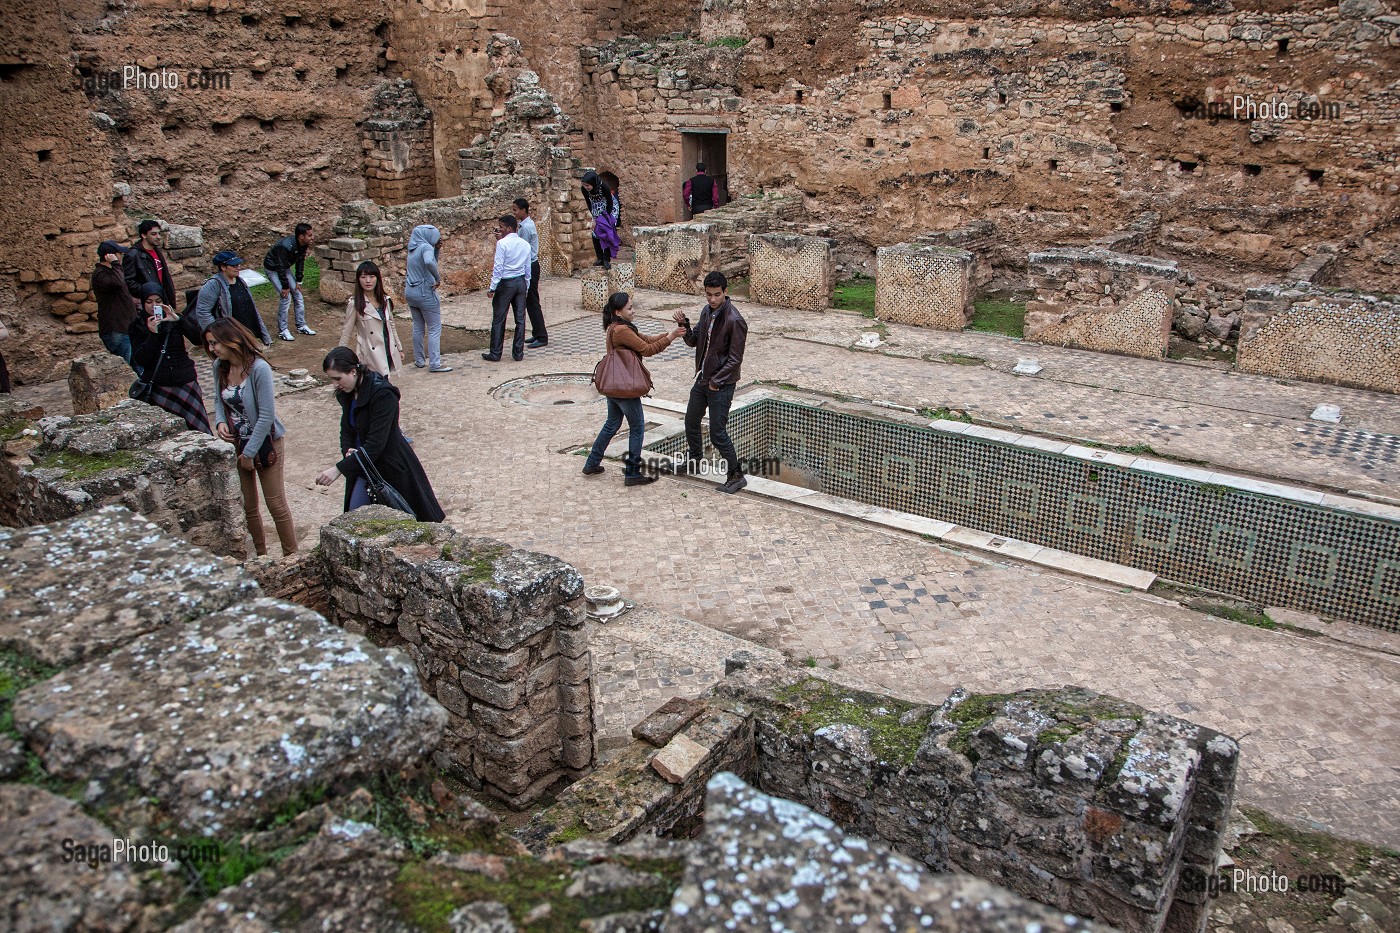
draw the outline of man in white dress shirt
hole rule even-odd
[[[518,236],[518,222],[513,215],[507,214],[498,218],[496,229],[497,243],[488,297],[492,298],[493,310],[490,351],[481,354],[486,361],[499,362],[502,356],[505,321],[508,307],[514,309],[513,360],[520,361],[524,359],[526,298],[530,282],[531,250],[529,244]]]

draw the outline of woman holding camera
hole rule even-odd
[[[149,402],[183,419],[191,430],[212,434],[194,363],[187,351],[185,339],[182,335],[180,317],[173,308],[163,304],[164,294],[161,284],[148,282],[140,287],[140,311],[133,319],[128,329],[131,351],[131,362],[142,374],[139,381],[152,384]]]
[[[275,524],[284,557],[297,551],[295,528],[285,493],[283,466],[285,450],[285,429],[275,414],[273,371],[261,354],[256,337],[238,321],[226,317],[215,320],[204,332],[208,351],[215,359],[214,368],[216,434],[222,439],[234,443],[238,453],[238,471],[247,525],[259,557],[268,553],[256,488],[261,483],[263,498]]]
[[[440,523],[445,517],[421,463],[399,428],[400,390],[380,374],[367,368],[350,348],[342,346],[330,350],[323,363],[323,370],[337,388],[336,397],[342,408],[340,448],[345,458],[317,475],[317,485],[328,486],[341,476],[346,477],[344,509],[349,511],[370,503],[368,483],[355,452],[368,459],[384,480],[404,497],[419,521]]]

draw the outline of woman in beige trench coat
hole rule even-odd
[[[403,350],[393,322],[393,300],[386,295],[380,270],[374,262],[366,261],[358,267],[355,293],[348,301],[345,321],[339,345],[351,348],[365,367],[388,378],[397,374],[402,364]]]

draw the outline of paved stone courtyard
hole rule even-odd
[[[605,753],[622,745],[632,724],[671,695],[695,695],[723,675],[723,658],[751,642],[799,662],[834,668],[843,681],[935,703],[957,684],[984,693],[1075,683],[1208,725],[1240,738],[1243,749],[1241,799],[1292,820],[1394,847],[1400,838],[1400,637],[1345,624],[1333,627],[1357,644],[1258,629],[1194,612],[1159,597],[950,549],[908,534],[757,497],[720,495],[700,481],[667,479],[645,488],[624,489],[616,462],[601,477],[582,477],[577,449],[590,443],[604,417],[604,405],[582,393],[534,404],[489,394],[506,380],[547,373],[589,373],[602,351],[602,328],[580,309],[578,280],[547,279],[541,292],[554,340],[519,363],[487,363],[476,353],[449,357],[452,374],[404,373],[404,421],[453,525],[557,556],[575,565],[589,582],[614,584],[640,608],[593,632],[601,748]],[[856,315],[762,308],[738,298],[751,327],[743,378],[914,406],[968,409],[984,420],[1113,444],[1148,444],[1161,453],[1206,460],[1214,466],[1400,499],[1400,406],[1388,395],[1228,373],[1208,366],[1161,363],[1025,344],[1001,337],[893,326],[878,353],[849,348],[874,322]],[[278,411],[289,429],[288,487],[302,539],[341,510],[342,487],[315,488],[313,476],[336,459],[338,409],[326,387],[281,397]],[[692,371],[689,353],[673,350],[650,362],[658,398],[683,403]],[[637,293],[641,330],[655,334],[675,307],[698,312],[702,300],[658,292]],[[478,330],[489,324],[488,301],[480,294],[445,301],[447,323]],[[1342,405],[1340,426],[1320,426],[1306,416],[1323,401]],[[1009,374],[1021,356],[1036,356],[1046,369],[1035,379]]]

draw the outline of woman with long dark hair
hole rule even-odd
[[[164,306],[164,289],[160,283],[148,282],[139,287],[141,308],[130,323],[127,333],[130,340],[131,362],[142,374],[139,380],[153,384],[149,402],[183,419],[190,429],[212,434],[194,363],[187,351],[181,319],[173,307]]]
[[[582,190],[594,223],[592,239],[596,257],[595,265],[610,270],[612,260],[620,247],[618,228],[620,220],[620,202],[615,193],[594,171],[587,171],[581,179]]]
[[[387,295],[379,267],[373,262],[365,261],[357,268],[356,287],[354,293],[347,303],[346,317],[339,344],[351,348],[365,367],[389,378],[401,368],[403,350],[393,323],[393,299]]]
[[[323,370],[337,388],[336,397],[342,408],[340,443],[343,459],[320,473],[315,480],[318,485],[328,486],[341,476],[346,478],[344,509],[350,511],[370,502],[367,482],[354,451],[366,456],[386,482],[400,493],[413,509],[418,521],[441,522],[445,517],[421,464],[398,426],[400,390],[381,375],[366,368],[351,349],[341,346],[330,350],[323,362]]]
[[[217,437],[234,444],[238,452],[238,471],[247,525],[258,556],[268,553],[256,488],[261,484],[263,499],[272,517],[284,556],[297,551],[295,528],[285,493],[283,466],[285,455],[285,429],[275,414],[273,370],[262,356],[257,337],[233,318],[217,318],[204,332],[208,351],[214,359],[215,417]]]
[[[657,477],[641,475],[641,452],[643,444],[645,421],[641,398],[607,398],[607,418],[592,447],[582,471],[586,476],[605,472],[601,462],[609,444],[626,418],[629,431],[629,449],[624,461],[624,482],[626,486],[644,485],[655,481]],[[667,333],[652,337],[642,335],[633,322],[634,313],[630,296],[622,291],[609,296],[603,311],[603,321],[608,349],[624,348],[646,358],[660,352],[685,333],[685,327],[679,326]]]

